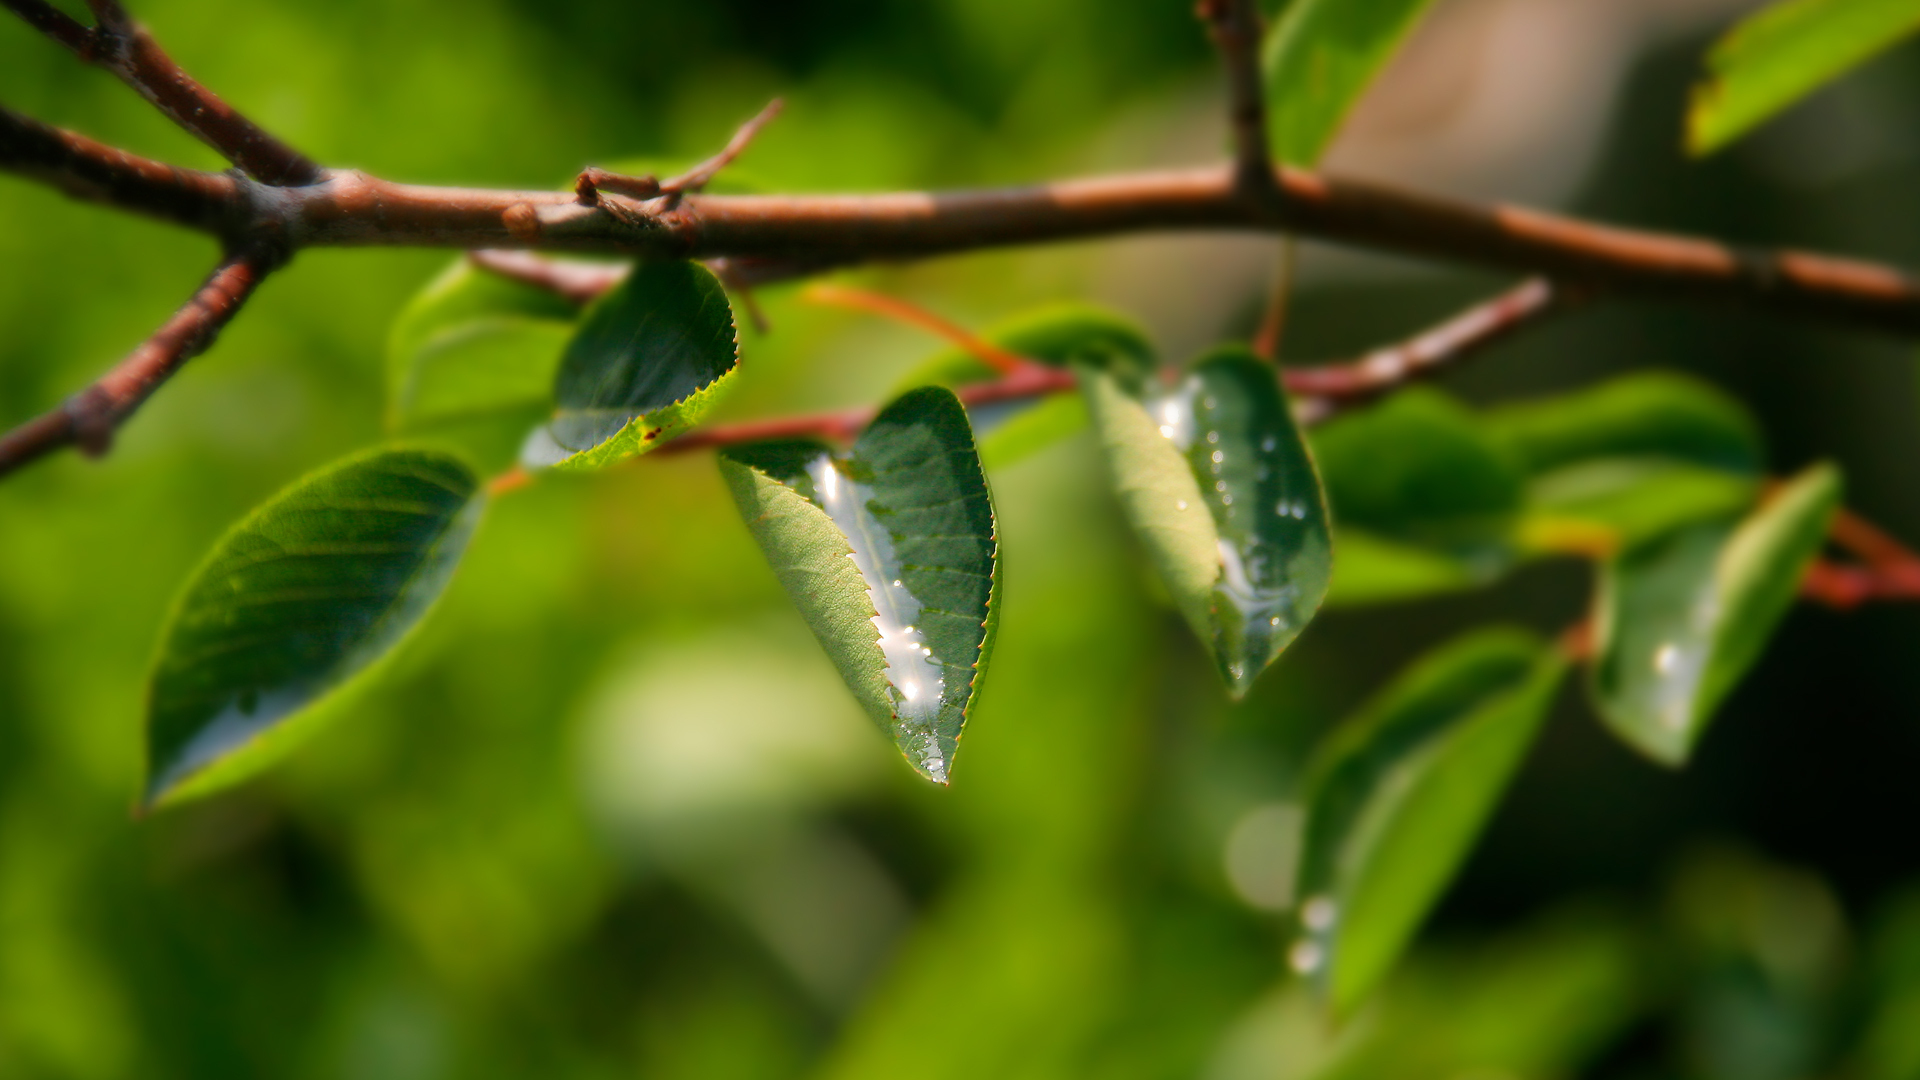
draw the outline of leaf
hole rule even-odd
[[[1440,554],[1458,563],[1466,574],[1483,581],[1508,566],[1513,556],[1514,532],[1523,497],[1523,473],[1505,448],[1491,439],[1477,417],[1440,392],[1416,386],[1372,408],[1337,419],[1314,432],[1313,444],[1335,517],[1342,529],[1357,528],[1385,540]]]
[[[723,287],[709,270],[690,262],[641,263],[625,281],[589,307],[562,360],[552,391],[557,413],[523,455],[528,463],[564,469],[598,469],[650,450],[697,423],[712,406],[738,361],[737,331]]]
[[[1692,525],[1627,551],[1607,567],[1600,585],[1592,684],[1596,705],[1610,728],[1631,746],[1664,765],[1683,765],[1715,710],[1760,655],[1772,631],[1791,605],[1805,568],[1819,550],[1840,495],[1839,474],[1823,464],[1800,473],[1746,520],[1729,519]]]
[[[1552,701],[1567,664],[1559,652],[1525,631],[1489,630],[1459,638],[1418,662],[1329,738],[1313,759],[1306,790],[1306,829],[1300,869],[1299,934],[1289,954],[1290,965],[1307,977],[1338,1014],[1348,1013],[1390,969],[1461,865],[1523,759]]]
[[[1339,554],[1335,561],[1331,587],[1325,603],[1328,607],[1351,606],[1400,601],[1466,590],[1484,583],[1459,560],[1426,549],[1377,537],[1363,530],[1341,526],[1336,529],[1334,545]]]
[[[1661,458],[1729,472],[1757,475],[1764,469],[1765,454],[1757,423],[1740,403],[1706,383],[1676,373],[1654,372],[1620,377],[1587,389],[1542,400],[1488,410],[1482,417],[1486,432],[1530,473],[1540,474],[1602,458]]]
[[[1528,517],[1522,528],[1537,537],[1541,532],[1574,526],[1603,532],[1611,549],[1637,545],[1691,523],[1737,516],[1751,508],[1761,492],[1761,481],[1756,477],[1651,458],[1607,458],[1554,470],[1530,483],[1528,490]]]
[[[1695,86],[1688,115],[1688,148],[1696,156],[1714,152],[1812,92],[1920,29],[1920,7],[1911,0],[1782,0],[1746,19],[1716,43],[1707,58],[1709,78]]]
[[[226,785],[263,766],[312,726],[323,708],[399,643],[445,588],[485,501],[473,472],[457,458],[431,450],[384,449],[347,459],[301,480],[263,505],[225,535],[191,579],[168,621],[149,689],[147,806],[155,807]]]
[[[981,335],[984,340],[1014,355],[1062,368],[1078,363],[1120,364],[1143,379],[1157,365],[1153,349],[1141,328],[1125,317],[1091,304],[1057,304],[1026,312],[991,327]],[[1088,419],[1083,401],[1071,394],[1055,394],[1039,400],[1008,401],[970,407],[969,413],[983,465],[991,471],[1011,465],[1084,429]],[[926,385],[957,387],[1001,378],[1003,373],[957,345],[943,350],[913,368],[900,384],[901,390]]]
[[[1150,392],[1123,369],[1082,367],[1081,381],[1124,510],[1145,544],[1179,609],[1209,649],[1230,692],[1239,698],[1313,617],[1326,593],[1332,571],[1328,515],[1318,476],[1272,368],[1241,347],[1223,347],[1198,359],[1171,392]]]
[[[387,427],[391,433],[453,442],[489,464],[510,464],[524,439],[550,411],[554,373],[579,313],[571,304],[549,292],[475,268],[462,257],[415,297],[397,319],[389,336]]]
[[[720,454],[721,469],[748,525],[779,578],[857,699],[921,774],[947,784],[964,726],[989,657],[997,611],[997,545],[992,504],[963,407],[948,389],[930,387],[909,392],[883,410],[844,456],[814,442],[780,442],[728,449]]]
[[[1305,166],[1316,164],[1354,104],[1432,4],[1432,0],[1293,0],[1268,34],[1262,57],[1272,153],[1281,162]]]

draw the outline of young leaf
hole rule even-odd
[[[1179,608],[1210,651],[1230,692],[1239,698],[1313,617],[1326,593],[1331,575],[1331,546],[1325,500],[1316,471],[1271,367],[1240,347],[1224,347],[1197,360],[1171,392],[1151,393],[1132,371],[1083,366],[1080,378],[1125,512],[1141,536]]]
[[[565,469],[597,469],[646,452],[694,424],[711,408],[722,385],[738,365],[737,329],[723,288],[711,272],[692,262],[643,263],[620,285],[592,304],[566,350],[554,386],[555,416],[523,454],[529,463]]]
[[[1391,542],[1428,550],[1458,562],[1469,575],[1482,580],[1505,567],[1511,559],[1515,527],[1523,496],[1522,471],[1501,445],[1491,439],[1477,417],[1440,392],[1413,387],[1374,407],[1339,419],[1317,430],[1312,443],[1341,532],[1357,529]]]
[[[1143,377],[1156,365],[1154,350],[1142,330],[1132,321],[1100,307],[1078,304],[1058,304],[1024,313],[988,329],[981,338],[1013,355],[1059,367],[1088,363],[1121,365]],[[969,413],[983,465],[990,470],[1008,466],[1082,430],[1088,421],[1084,404],[1076,395],[1056,394],[1041,400],[1010,401],[972,407]],[[956,387],[1003,377],[1000,371],[958,346],[946,349],[913,368],[901,383],[902,389],[928,385]]]
[[[1386,974],[1465,859],[1533,740],[1564,673],[1565,661],[1557,651],[1526,632],[1496,629],[1468,635],[1425,657],[1326,741],[1310,767],[1297,914],[1300,927],[1288,960],[1341,1013],[1348,1013]]]
[[[1781,0],[1745,20],[1715,44],[1707,59],[1709,78],[1695,87],[1688,116],[1688,147],[1692,153],[1703,156],[1724,146],[1792,104],[1920,29],[1920,8],[1910,0]]]
[[[1305,166],[1315,165],[1356,101],[1431,5],[1433,0],[1293,0],[1270,31],[1262,55],[1272,152],[1280,162]]]
[[[881,412],[845,456],[816,443],[784,442],[729,449],[720,455],[721,469],[751,531],[783,584],[860,703],[922,775],[945,785],[991,648],[996,613],[997,549],[993,508],[963,407],[947,389],[929,387],[909,392]]]
[[[1840,496],[1838,471],[1825,465],[1812,467],[1787,483],[1751,517],[1695,524],[1626,551],[1606,568],[1600,587],[1592,686],[1597,706],[1608,725],[1631,746],[1664,765],[1683,765],[1715,710],[1760,655],[1771,632],[1790,606],[1807,563],[1817,554]]]
[[[550,412],[554,374],[579,314],[573,305],[550,292],[477,269],[463,257],[418,295],[397,318],[389,338],[387,426],[392,433],[453,441],[490,465],[510,463],[529,432]]]
[[[149,689],[147,806],[153,807],[223,786],[263,766],[312,725],[324,705],[396,646],[444,590],[485,500],[474,473],[457,458],[429,450],[385,449],[347,459],[301,480],[262,506],[223,537],[187,586],[166,627]]]

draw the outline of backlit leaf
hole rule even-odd
[[[1288,960],[1340,1014],[1349,1012],[1390,969],[1471,850],[1535,737],[1566,668],[1560,653],[1527,632],[1491,629],[1455,641],[1420,661],[1326,740],[1309,770],[1306,830],[1299,881],[1298,930]]]
[[[589,307],[562,360],[554,385],[555,415],[525,450],[527,463],[566,469],[597,469],[652,449],[696,423],[710,408],[738,361],[737,332],[725,291],[711,272],[691,262],[642,263],[619,285]]]
[[[1532,475],[1604,458],[1658,458],[1736,473],[1757,474],[1764,469],[1764,449],[1757,424],[1741,404],[1710,385],[1685,376],[1661,371],[1624,376],[1589,388],[1536,401],[1490,409],[1482,416],[1486,431]]]
[[[1180,610],[1209,649],[1228,688],[1238,698],[1311,620],[1327,591],[1332,569],[1327,509],[1320,483],[1272,368],[1241,347],[1225,347],[1198,359],[1170,391],[1155,390],[1124,369],[1082,367],[1081,381],[1124,510],[1141,537]]]
[[[553,376],[579,314],[573,305],[552,293],[475,268],[463,257],[413,299],[396,321],[389,336],[387,427],[395,434],[455,442],[488,464],[510,464],[525,438],[551,410]]]
[[[1839,474],[1830,466],[1813,466],[1786,484],[1750,516],[1694,524],[1628,550],[1607,566],[1600,588],[1592,685],[1597,706],[1610,727],[1627,743],[1660,763],[1683,764],[1718,706],[1759,657],[1773,630],[1791,605],[1807,563],[1817,554],[1840,496]]]
[[[389,448],[348,459],[301,480],[255,511],[224,537],[188,584],[166,628],[149,692],[147,805],[155,806],[225,785],[261,767],[306,731],[330,700],[394,648],[443,592],[485,501],[473,472],[458,459],[436,451]]]
[[[1781,0],[1743,21],[1714,46],[1707,59],[1709,78],[1695,87],[1688,117],[1688,146],[1694,154],[1707,154],[1724,146],[1795,102],[1920,29],[1920,7],[1911,0]]]
[[[937,783],[947,783],[966,720],[990,652],[996,615],[997,545],[992,504],[963,407],[948,389],[929,387],[909,392],[884,409],[845,455],[813,442],[781,442],[729,449],[720,455],[721,468],[748,525],[779,578],[857,699],[917,770]]]
[[[1356,101],[1430,7],[1433,0],[1292,0],[1269,32],[1262,57],[1272,154],[1281,162],[1305,166],[1316,164]]]

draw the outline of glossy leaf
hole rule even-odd
[[[1272,153],[1281,162],[1306,166],[1316,164],[1354,104],[1432,4],[1432,0],[1292,0],[1270,31],[1262,56]]]
[[[712,407],[722,386],[738,365],[737,331],[724,289],[710,271],[691,262],[642,263],[623,283],[595,302],[587,311],[561,362],[552,393],[557,412],[524,453],[528,463],[566,469],[597,469],[650,450],[696,423]]]
[[[1387,973],[1464,861],[1530,747],[1564,673],[1566,663],[1557,651],[1526,632],[1493,629],[1455,641],[1423,659],[1329,738],[1317,754],[1309,774],[1305,839],[1299,880],[1298,929],[1288,960],[1340,1014],[1349,1012]]]
[[[1695,87],[1688,117],[1688,145],[1693,154],[1707,154],[1724,146],[1787,107],[1920,29],[1920,6],[1909,0],[1781,0],[1743,21],[1714,46],[1707,59],[1709,78]]]
[[[1088,363],[1121,366],[1143,379],[1156,363],[1154,352],[1143,331],[1131,320],[1102,308],[1079,304],[1057,304],[1024,313],[988,329],[980,337],[1016,356],[1059,367]],[[1073,394],[1056,394],[1040,400],[1007,401],[971,407],[969,413],[983,465],[991,470],[1011,465],[1084,429],[1088,419],[1084,402]],[[913,368],[900,384],[901,391],[928,384],[955,387],[1002,378],[1002,373],[963,348],[951,346]]]
[[[1714,711],[1762,653],[1769,636],[1792,603],[1807,563],[1817,554],[1840,496],[1839,475],[1831,466],[1815,466],[1788,482],[1750,517],[1694,524],[1627,551],[1608,566],[1601,583],[1592,684],[1597,706],[1611,729],[1630,745],[1664,765],[1684,764]]]
[[[573,305],[552,293],[476,269],[462,258],[414,298],[397,319],[389,336],[387,426],[392,433],[454,442],[489,463],[510,464],[528,433],[550,412],[554,374],[579,314]]]
[[[156,806],[224,785],[261,767],[307,729],[329,701],[394,648],[444,590],[485,501],[475,475],[462,461],[434,450],[386,449],[348,459],[300,481],[255,511],[225,536],[189,582],[164,632],[149,692],[147,805]]]
[[[779,578],[857,699],[919,772],[938,783],[947,783],[966,720],[989,656],[996,616],[997,546],[992,504],[964,411],[950,390],[930,387],[909,392],[884,409],[844,456],[814,442],[781,442],[729,449],[720,455],[721,469],[747,523]]]
[[[1145,543],[1178,607],[1208,648],[1225,683],[1238,698],[1312,619],[1327,591],[1332,567],[1327,509],[1317,474],[1271,367],[1240,347],[1227,347],[1200,358],[1169,392],[1155,392],[1111,368],[1082,368],[1082,384],[1125,512]]]
[[[1764,448],[1757,424],[1743,405],[1708,384],[1674,373],[1656,372],[1623,376],[1593,387],[1541,400],[1488,410],[1484,416],[1485,430],[1530,473],[1535,475],[1604,458],[1658,458],[1736,473],[1757,474],[1764,470]]]
[[[1335,517],[1343,530],[1359,529],[1387,541],[1432,552],[1456,561],[1467,574],[1482,580],[1505,567],[1512,558],[1515,527],[1523,498],[1523,473],[1507,451],[1490,437],[1479,419],[1439,391],[1418,387],[1400,392],[1379,405],[1332,421],[1316,431],[1312,441]]]

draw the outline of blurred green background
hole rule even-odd
[[[1572,688],[1459,883],[1374,1011],[1330,1027],[1287,981],[1274,902],[1286,801],[1318,736],[1413,657],[1461,628],[1500,618],[1555,632],[1582,612],[1587,570],[1552,562],[1468,597],[1326,613],[1245,703],[1230,708],[1186,630],[1150,583],[1084,436],[992,476],[1006,558],[1001,648],[949,791],[919,782],[860,716],[762,562],[705,455],[642,462],[595,477],[553,477],[494,507],[445,601],[378,690],[284,766],[238,791],[136,823],[143,679],[175,589],[227,524],[302,472],[380,439],[385,333],[407,298],[449,261],[445,252],[310,251],[269,283],[228,334],[142,411],[102,463],[64,455],[0,484],[0,1077],[1687,1077],[1920,1077],[1920,849],[1912,835],[1920,610],[1796,611],[1683,774],[1653,768],[1602,734]],[[317,159],[408,181],[552,187],[590,161],[704,154],[775,93],[790,105],[742,165],[782,190],[947,186],[1214,159],[1223,143],[1213,58],[1185,0],[849,0],[602,3],[143,1],[136,11],[194,74]],[[1706,41],[1749,6],[1712,0],[1446,0],[1335,150],[1332,167],[1471,195],[1539,201],[1614,220],[1920,263],[1920,52],[1898,50],[1705,164],[1680,153],[1682,106]],[[1509,343],[1442,384],[1470,402],[1508,401],[1651,366],[1698,373],[1749,403],[1765,423],[1777,473],[1829,456],[1847,469],[1851,506],[1920,539],[1912,362],[1902,343],[1728,312],[1636,303],[1594,307]],[[187,295],[215,254],[204,239],[81,205],[0,175],[0,422],[47,409],[130,348]],[[1139,315],[1173,357],[1254,326],[1276,245],[1271,239],[1181,236],[979,255],[846,276],[976,326],[1054,299],[1097,299]],[[746,336],[736,418],[873,402],[938,345],[911,330],[803,304],[790,286],[762,295],[774,332]],[[1287,353],[1335,359],[1405,334],[1502,284],[1497,277],[1307,247]],[[0,102],[136,151],[207,168],[219,163],[111,80],[11,21],[0,22]]]

